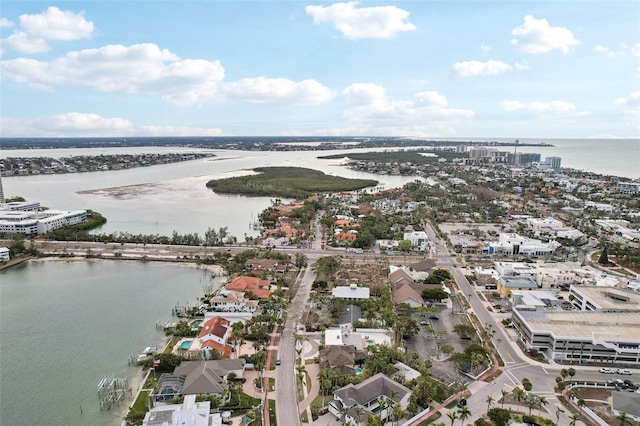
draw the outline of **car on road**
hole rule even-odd
[[[631,375],[633,373],[628,369],[624,369],[618,368],[616,372],[617,372],[617,374],[627,375]]]
[[[614,370],[610,368],[604,367],[603,367],[599,369],[599,372],[605,374],[614,374]]]
[[[280,358],[277,358],[275,362],[275,363],[277,366],[281,365],[281,361]]]
[[[428,322],[423,320],[422,322],[421,320],[419,324],[422,326],[426,326],[430,324]]]
[[[428,319],[435,320],[439,320],[439,317],[436,315],[432,315],[428,317],[430,318]]]

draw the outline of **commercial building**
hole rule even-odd
[[[514,294],[512,320],[515,329],[518,333],[522,344],[527,349],[533,349],[556,361],[576,363],[605,364],[620,366],[640,366],[640,294],[622,289],[591,286],[571,286],[568,301],[559,302],[555,297],[536,297],[537,292],[532,292],[526,297],[520,294]],[[569,306],[572,310],[564,310],[563,306]]]
[[[514,233],[499,233],[499,242],[493,242],[489,244],[489,254],[495,254],[499,253],[509,255],[518,255],[535,257],[540,256],[547,256],[553,254],[562,245],[555,241],[550,241],[546,243],[536,239],[527,238]]]
[[[640,311],[614,313],[590,311],[581,312],[553,310],[540,310],[535,307],[518,306],[513,308],[512,322],[519,335],[521,342],[526,349],[535,349],[551,359],[564,362],[640,366]]]
[[[9,235],[21,234],[28,236],[32,236],[41,235],[53,230],[66,226],[82,223],[87,220],[87,212],[84,210],[71,211],[49,210],[39,211],[39,203],[10,203],[0,206],[0,233],[11,234]]]
[[[636,311],[640,312],[640,294],[626,289],[597,286],[575,286],[571,285],[569,291],[569,299],[575,308],[582,311],[617,312]]]
[[[0,247],[0,261],[6,261],[10,260],[10,252],[9,248],[5,247]]]
[[[514,290],[537,290],[538,288],[537,284],[532,278],[526,277],[500,277],[497,283],[497,290],[503,298],[508,298]]]

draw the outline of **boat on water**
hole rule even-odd
[[[147,346],[143,351],[136,356],[132,355],[130,359],[129,363],[135,365],[139,365],[143,364],[145,360],[146,360],[152,356],[157,352],[157,347],[155,346]]]

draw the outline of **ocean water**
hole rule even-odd
[[[171,312],[175,305],[195,305],[207,285],[220,283],[221,277],[211,280],[211,273],[204,270],[167,264],[120,261],[53,261],[32,261],[0,272],[0,425],[15,426],[23,425],[72,426],[77,425],[106,426],[120,424],[132,399],[110,410],[101,412],[96,388],[101,379],[107,377],[128,377],[134,387],[142,377],[141,368],[128,366],[128,357],[155,343],[161,349],[166,339],[163,332],[156,330],[155,321],[172,319]]]

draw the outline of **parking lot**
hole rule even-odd
[[[461,320],[461,314],[452,315],[452,302],[449,300],[447,304],[436,304],[440,309],[439,313],[435,314],[438,318],[437,320],[429,318],[432,314],[427,314],[423,316],[417,312],[412,313],[412,317],[418,324],[425,322],[429,325],[420,325],[420,333],[407,341],[407,346],[409,350],[415,352],[419,355],[421,362],[427,359],[431,360],[433,364],[432,370],[432,375],[437,377],[449,383],[456,381],[466,381],[460,374],[456,372],[452,363],[446,359],[449,357],[443,353],[438,357],[437,345],[432,333],[427,331],[429,327],[433,328],[436,332],[442,331],[441,345],[451,345],[456,352],[460,352],[467,346],[470,341],[460,339],[453,329]],[[459,306],[455,312],[460,312]]]

